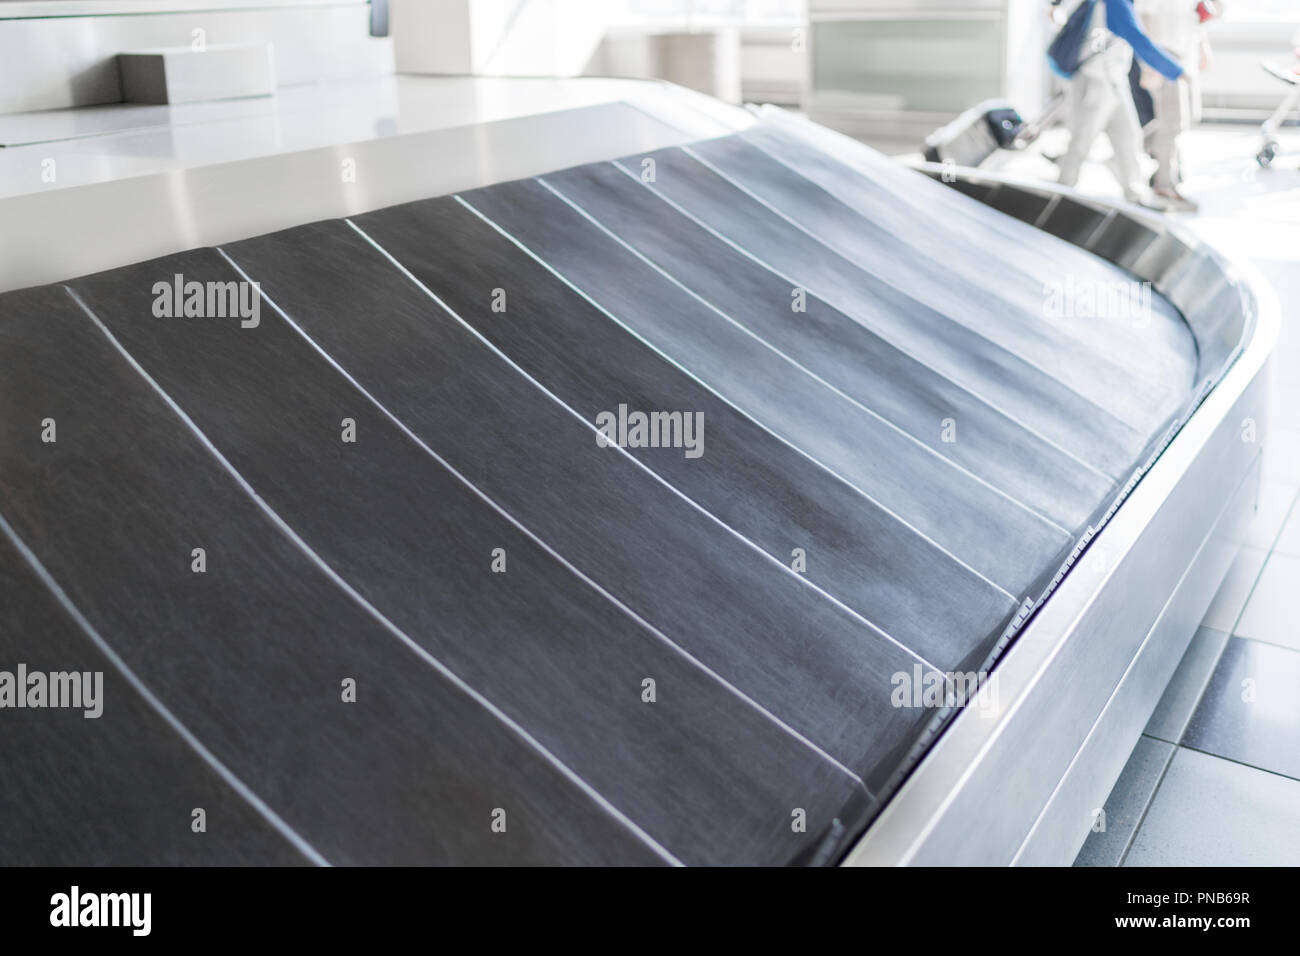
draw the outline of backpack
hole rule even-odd
[[[1097,0],[1084,0],[1075,9],[1048,48],[1048,61],[1053,71],[1063,78],[1070,78],[1076,73],[1083,61],[1082,54],[1085,42],[1089,34],[1091,23]]]

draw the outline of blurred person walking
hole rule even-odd
[[[1184,74],[1181,80],[1168,82],[1157,72],[1144,65],[1142,86],[1152,92],[1155,112],[1155,129],[1150,141],[1150,150],[1158,165],[1152,184],[1155,194],[1169,210],[1194,212],[1198,206],[1180,192],[1181,175],[1178,142],[1180,135],[1199,120],[1199,71],[1209,66],[1209,50],[1203,24],[1221,13],[1220,4],[1203,0],[1137,0],[1137,13],[1152,40],[1184,65]]]
[[[1155,204],[1141,171],[1143,136],[1127,78],[1134,56],[1169,81],[1177,81],[1184,73],[1181,65],[1158,48],[1139,23],[1131,0],[1066,0],[1058,6],[1068,9],[1068,15],[1090,17],[1077,68],[1070,77],[1070,146],[1060,161],[1059,183],[1076,186],[1083,165],[1097,137],[1104,131],[1110,140],[1115,157],[1113,167],[1126,200],[1147,205]]]

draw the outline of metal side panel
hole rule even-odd
[[[1077,855],[1144,728],[1243,541],[1242,533],[1254,511],[1259,493],[1262,455],[1258,456],[1197,551],[1195,557],[1111,697],[1014,858],[1015,865],[1069,865]]]

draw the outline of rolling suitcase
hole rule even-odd
[[[926,160],[932,162],[951,162],[961,166],[977,166],[999,149],[1011,146],[1024,123],[1018,112],[1006,102],[990,100],[973,107],[927,137],[924,152]]]
[[[1004,101],[990,100],[977,105],[927,137],[923,154],[928,162],[942,163],[950,162],[959,166],[977,167],[1000,149],[1021,149],[1032,143],[1055,119],[1064,106],[1066,96],[1058,93],[1041,116],[1032,122],[1026,122],[1015,108]]]

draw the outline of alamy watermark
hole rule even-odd
[[[1133,280],[1106,282],[1066,274],[1064,281],[1050,281],[1043,285],[1043,313],[1049,320],[1076,319],[1128,322],[1139,328],[1145,328],[1152,320],[1152,287],[1150,282]]]
[[[603,411],[597,414],[595,421],[597,428],[596,443],[603,448],[613,445],[624,448],[684,448],[684,458],[693,459],[701,457],[704,449],[704,413],[675,411],[629,411],[627,404],[619,404],[617,412]]]
[[[892,676],[891,705],[897,708],[935,709],[973,705],[985,716],[993,716],[998,710],[998,692],[996,675],[985,671],[941,672],[916,663],[910,671],[897,671]]]
[[[51,896],[50,925],[54,927],[117,927],[130,928],[134,936],[148,936],[151,931],[151,893],[145,892],[102,893],[84,892],[76,885],[72,885],[68,893],[57,893]]]
[[[208,281],[186,280],[183,274],[174,274],[172,281],[157,281],[152,288],[154,299],[152,311],[155,317],[164,318],[192,317],[197,318],[240,318],[241,328],[256,328],[260,322],[260,283],[245,281]]]
[[[0,709],[50,708],[59,709],[82,709],[84,718],[93,719],[101,716],[103,709],[103,672],[60,671],[56,672],[29,671],[26,664],[19,663],[14,671],[0,670]]]

